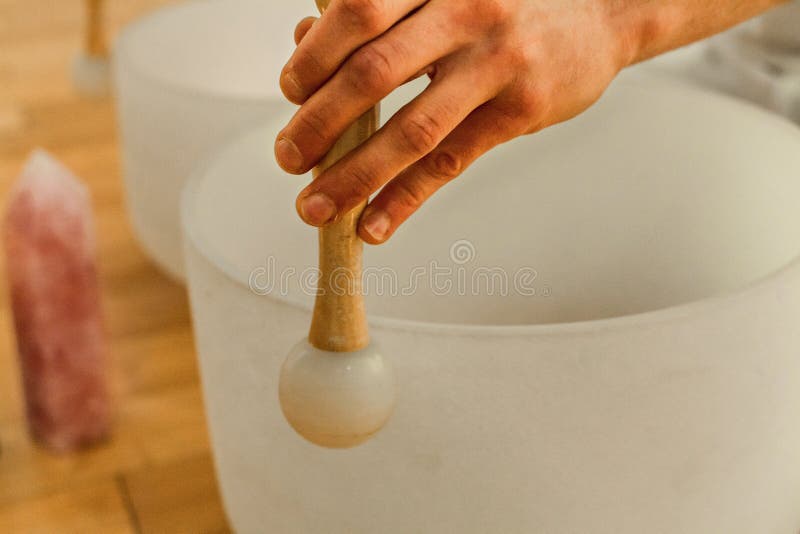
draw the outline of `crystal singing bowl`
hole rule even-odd
[[[123,148],[123,166],[129,211],[133,227],[143,247],[163,269],[178,279],[183,278],[179,209],[180,190],[199,160],[238,132],[290,107],[283,99],[278,86],[280,69],[293,50],[292,30],[301,17],[315,13],[314,3],[294,2],[269,2],[262,0],[202,0],[170,6],[159,10],[124,30],[114,49],[114,75]]]
[[[366,248],[364,284],[373,337],[391,359],[398,375],[398,406],[387,426],[368,443],[349,450],[329,450],[304,442],[285,421],[278,403],[278,372],[289,350],[308,332],[316,261],[316,232],[297,220],[293,199],[306,180],[284,175],[272,160],[271,143],[285,119],[279,117],[232,144],[194,177],[184,192],[182,209],[189,285],[207,409],[219,481],[229,517],[238,532],[412,533],[796,533],[800,527],[800,238],[800,130],[747,104],[666,81],[637,76],[617,82],[597,106],[573,121],[499,147],[442,190],[384,246]]]

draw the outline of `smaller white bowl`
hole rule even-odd
[[[112,57],[123,152],[123,166],[128,206],[133,227],[144,249],[165,271],[178,279],[184,278],[179,221],[179,195],[184,182],[199,161],[238,131],[292,107],[282,97],[278,84],[280,70],[294,48],[293,29],[300,18],[316,13],[311,2],[269,2],[257,0],[201,0],[170,6],[159,10],[126,28],[116,43]]]

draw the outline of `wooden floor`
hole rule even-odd
[[[84,98],[74,92],[69,77],[70,63],[80,47],[84,0],[0,0],[0,198],[2,202],[29,151],[42,146],[71,167],[91,187],[99,239],[99,258],[117,395],[117,420],[113,439],[108,444],[80,454],[55,457],[31,442],[25,429],[19,376],[5,282],[0,284],[0,533],[74,533],[157,532],[215,533],[228,531],[216,486],[210,455],[185,290],[157,272],[135,243],[124,211],[113,101]],[[165,0],[108,0],[108,15],[112,34],[124,23],[162,4]],[[0,277],[4,278],[4,265],[0,264]]]

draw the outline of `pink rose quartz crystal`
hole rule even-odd
[[[29,428],[36,439],[55,451],[68,451],[96,442],[108,435],[111,415],[107,371],[107,347],[104,333],[95,252],[96,248],[89,191],[67,169],[43,151],[36,151],[31,156],[9,197],[4,226],[4,239],[11,300],[24,388]]]

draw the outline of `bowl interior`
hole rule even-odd
[[[365,248],[367,305],[371,315],[436,323],[511,325],[581,321],[644,312],[734,291],[782,268],[800,252],[800,132],[788,123],[737,101],[662,80],[638,78],[617,81],[597,106],[575,120],[501,146],[477,162],[465,174],[437,194],[383,246]],[[183,219],[189,236],[210,260],[255,292],[311,305],[316,261],[316,231],[301,224],[294,211],[294,197],[308,179],[287,176],[275,165],[269,147],[287,118],[278,118],[225,149],[186,190]]]
[[[129,27],[122,33],[116,52],[139,73],[168,85],[201,93],[237,98],[282,98],[278,84],[280,70],[294,49],[293,35],[294,27],[301,18],[316,14],[313,3],[299,2],[266,2],[262,0],[197,0],[160,9]]]

